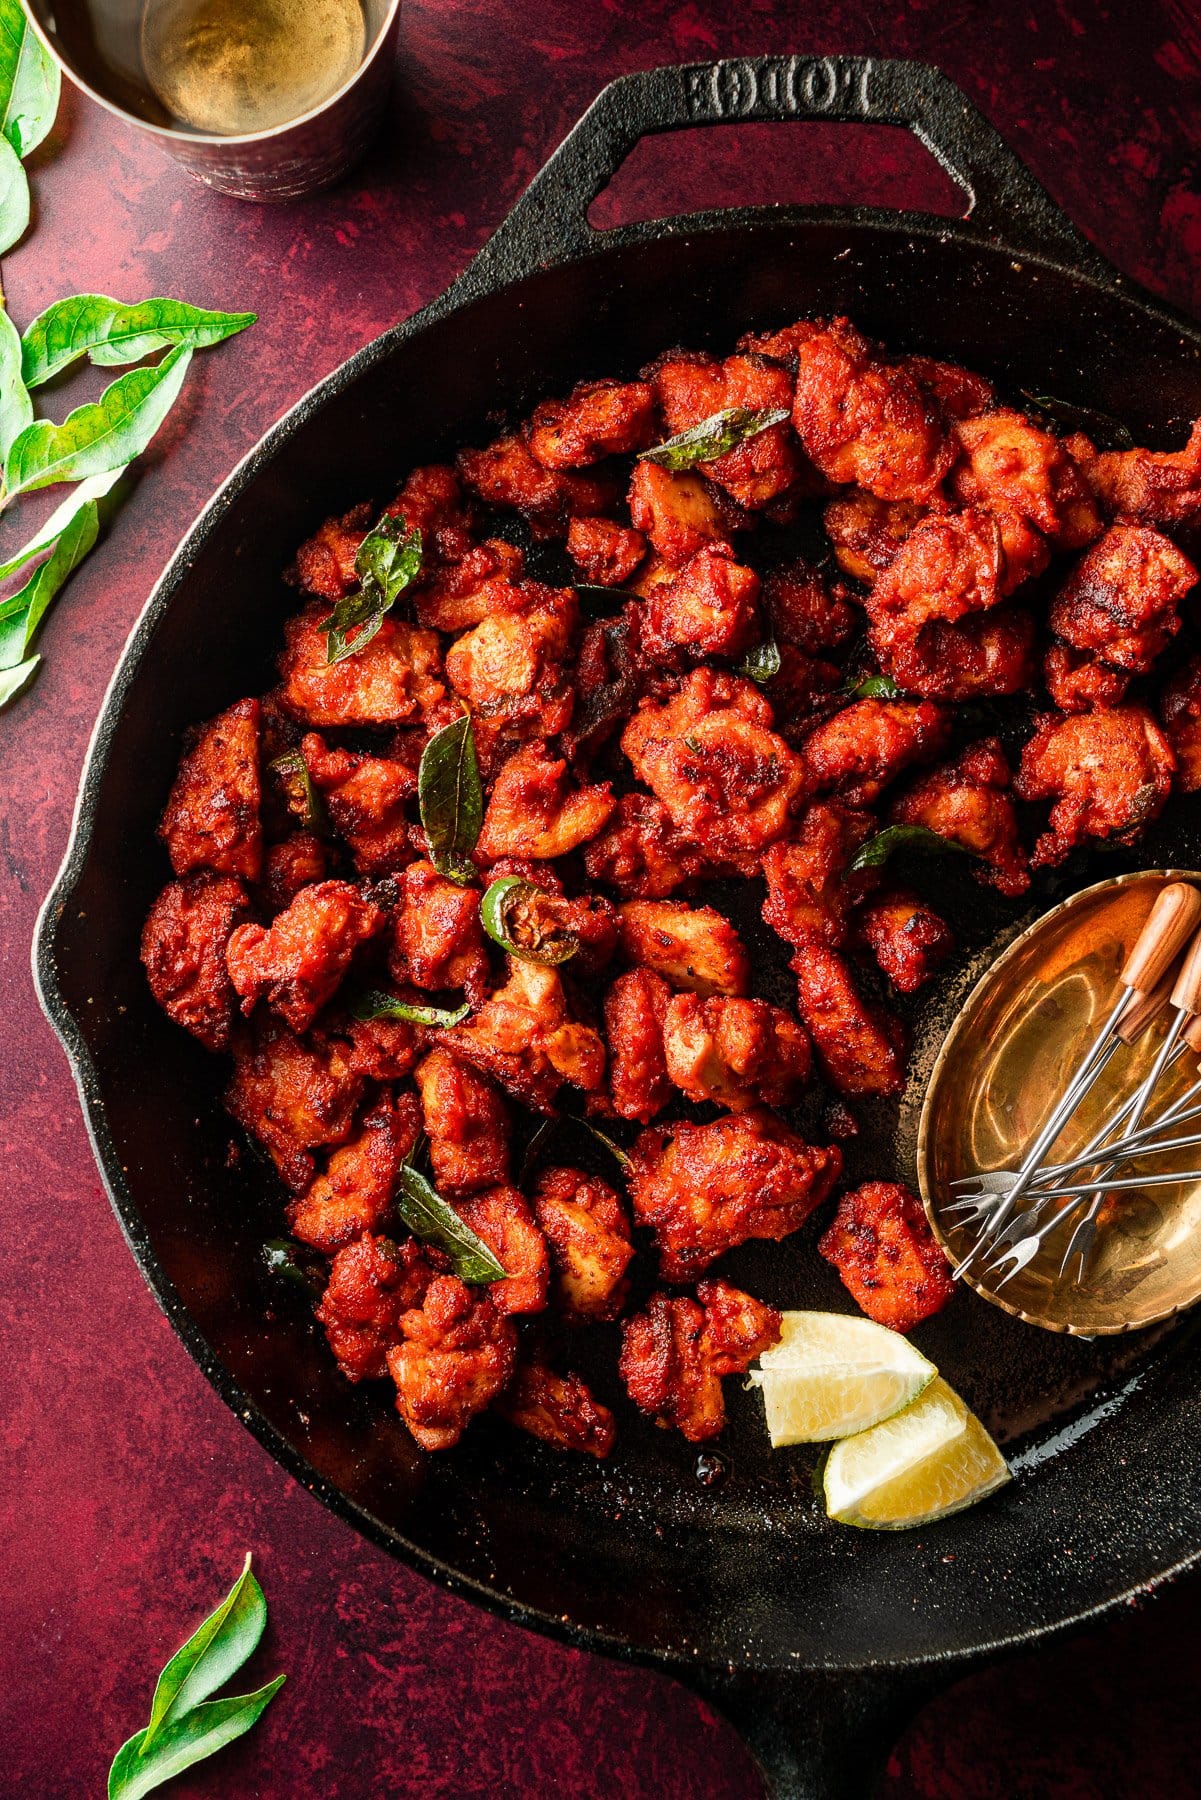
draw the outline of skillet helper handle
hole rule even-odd
[[[899,125],[911,131],[965,193],[965,219],[983,239],[995,239],[1089,273],[1109,268],[976,107],[942,71],[920,62],[848,56],[777,55],[668,66],[624,75],[606,86],[531,183],[467,272],[468,285],[488,288],[645,230],[635,226],[599,233],[587,223],[588,208],[642,137],[690,127],[753,121],[834,121]]]
[[[751,1751],[763,1775],[767,1800],[869,1800],[886,1768],[891,1748],[924,1705],[967,1671],[964,1664],[936,1673],[924,1668],[868,1671],[841,1675],[692,1671],[686,1681],[730,1721]]]

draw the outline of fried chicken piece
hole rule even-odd
[[[291,575],[302,591],[333,603],[349,594],[359,583],[355,562],[359,548],[370,526],[371,515],[368,506],[358,505],[342,516],[327,518],[316,533],[299,547]]]
[[[213,1052],[228,1048],[237,1002],[225,962],[226,945],[235,927],[249,917],[249,899],[241,881],[200,869],[180,881],[169,883],[154,901],[142,931],[140,953],[154,998],[167,1015]]]
[[[1056,640],[1048,647],[1043,660],[1043,681],[1054,706],[1064,713],[1076,713],[1117,706],[1124,700],[1132,678],[1130,672],[1115,668],[1088,653]]]
[[[856,913],[856,935],[868,946],[881,970],[900,993],[914,993],[927,982],[954,949],[954,938],[946,922],[917,896],[905,890],[892,889],[869,898]]]
[[[308,831],[297,831],[266,849],[259,891],[270,913],[276,913],[285,909],[303,888],[323,880],[329,872],[329,854],[325,845],[315,833]]]
[[[691,906],[679,901],[630,901],[620,906],[622,952],[629,961],[652,970],[673,985],[708,997],[715,994],[739,995],[745,993],[749,980],[749,959],[736,931],[722,915],[709,906]]]
[[[909,1038],[901,1021],[883,1008],[869,1004],[861,994],[842,955],[816,939],[805,945],[790,961],[798,983],[798,1010],[811,1038],[824,1077],[843,1096],[891,1096],[904,1090]]]
[[[702,1442],[719,1434],[726,1421],[720,1376],[745,1372],[754,1358],[779,1341],[780,1313],[717,1278],[699,1284],[696,1299],[653,1293],[644,1311],[625,1322],[618,1368],[632,1400],[661,1427],[678,1429],[690,1442]]]
[[[628,505],[632,523],[650,542],[657,554],[669,568],[680,566],[702,549],[712,544],[727,544],[733,533],[746,524],[745,515],[723,491],[694,470],[673,472],[645,460],[635,465],[628,494]]]
[[[907,693],[950,702],[1017,693],[1032,684],[1035,672],[1034,648],[1037,630],[1034,614],[1017,604],[1003,604],[985,613],[971,615],[954,624],[935,619],[913,634],[906,626],[898,630],[887,620],[869,628],[869,642],[885,672]]]
[[[994,404],[995,393],[991,384],[983,377],[956,364],[921,355],[910,354],[900,359],[903,365],[921,385],[931,391],[946,417],[956,420],[964,420],[984,411]]]
[[[609,1094],[618,1116],[646,1124],[670,1101],[673,1089],[667,1074],[662,1031],[672,991],[660,975],[640,966],[618,977],[609,989],[604,1002],[605,1033],[608,1045]]]
[[[955,1290],[947,1262],[929,1227],[920,1200],[902,1184],[873,1180],[841,1196],[834,1219],[818,1243],[819,1253],[834,1266],[847,1289],[868,1318],[903,1334],[943,1308]]]
[[[533,1197],[534,1217],[548,1244],[556,1304],[571,1322],[609,1321],[620,1315],[628,1290],[626,1272],[634,1254],[628,1219],[618,1196],[608,1184],[577,1169],[561,1166],[544,1169],[538,1180]]]
[[[999,740],[989,737],[970,746],[960,757],[921,778],[891,805],[889,823],[921,826],[955,842],[979,860],[976,877],[1010,898],[1026,893],[1030,883],[1026,858],[1020,840],[1012,797],[1010,769]]]
[[[809,656],[789,644],[777,644],[780,658],[780,669],[764,684],[764,691],[773,710],[775,729],[791,748],[799,749],[816,722],[829,714],[831,708],[840,702],[844,679],[842,670],[832,663]]]
[[[564,729],[570,720],[574,695],[567,668],[578,620],[578,605],[574,591],[526,583],[530,603],[524,612],[491,615],[456,640],[446,655],[446,675],[452,687],[474,713],[522,738],[551,736]]]
[[[875,871],[848,872],[851,859],[876,828],[872,815],[838,804],[816,803],[807,808],[793,839],[773,846],[764,859],[763,873],[768,889],[762,917],[782,940],[802,950],[813,940],[835,947],[845,942],[848,913],[852,904],[878,882]]]
[[[950,623],[997,605],[1002,597],[1003,548],[1000,525],[994,516],[975,507],[958,514],[933,513],[915,525],[885,570],[878,576],[867,603],[870,617],[875,626],[891,621],[910,636],[935,619]]]
[[[423,860],[410,864],[399,881],[401,903],[392,916],[388,967],[395,980],[430,992],[461,988],[473,1004],[481,1003],[486,993],[490,969],[479,912],[480,892],[440,876],[430,862]]]
[[[332,1351],[343,1374],[352,1382],[387,1376],[387,1352],[400,1341],[400,1318],[420,1303],[435,1273],[427,1256],[412,1239],[400,1247],[385,1238],[366,1235],[338,1250],[331,1265],[329,1281],[315,1316],[324,1327]]]
[[[510,1171],[510,1120],[504,1100],[490,1079],[443,1047],[434,1047],[415,1070],[435,1187],[451,1200],[507,1183]]]
[[[566,854],[597,836],[610,819],[617,805],[608,782],[579,788],[572,786],[566,759],[552,755],[542,744],[529,744],[508,757],[495,780],[475,853],[484,864],[508,857],[546,861]]]
[[[505,1279],[492,1282],[487,1290],[497,1310],[506,1315],[538,1312],[546,1307],[550,1267],[547,1246],[526,1198],[514,1187],[504,1184],[457,1203],[456,1209],[465,1224],[486,1244],[506,1271]]]
[[[566,545],[568,554],[586,582],[607,587],[621,587],[631,579],[647,556],[648,540],[641,531],[607,519],[574,518],[568,529]]]
[[[1134,673],[1146,673],[1179,629],[1178,606],[1197,580],[1197,569],[1172,542],[1151,528],[1130,524],[1112,525],[1078,561],[1052,606],[1049,621],[1053,633],[1074,648],[1097,655],[1109,664]]]
[[[307,733],[300,748],[311,779],[324,798],[333,825],[349,846],[356,868],[364,874],[381,875],[400,869],[413,858],[407,803],[417,790],[416,773],[403,762],[329,747],[318,733]]]
[[[740,1113],[756,1106],[782,1107],[791,1104],[810,1078],[812,1060],[810,1044],[804,1029],[783,1009],[759,999],[718,997],[702,1000],[695,992],[675,995],[668,1004],[663,1027],[663,1045],[668,1077],[689,1099],[698,1102],[711,1101]]]
[[[384,617],[377,633],[363,647],[335,664],[327,663],[325,620],[330,616],[327,604],[317,601],[285,624],[285,648],[278,662],[282,684],[280,699],[284,708],[300,722],[316,728],[398,724],[429,715],[445,698],[441,652],[436,633],[410,625],[392,613]]]
[[[951,486],[964,505],[985,507],[994,513],[1012,512],[1032,522],[1058,550],[1076,550],[1091,542],[1102,531],[1101,515],[1077,464],[1063,443],[1015,410],[1001,407],[957,423],[956,430],[962,457],[951,475]]]
[[[655,585],[640,611],[639,630],[643,654],[653,662],[670,661],[681,651],[694,658],[710,656],[733,659],[747,649],[759,634],[757,607],[760,583],[753,570],[733,560],[726,547],[708,547],[698,552],[680,567],[673,579]]]
[[[364,1020],[348,1017],[327,1023],[326,1030],[345,1039],[348,1064],[352,1071],[374,1081],[389,1082],[401,1080],[412,1071],[420,1049],[420,1040],[416,1026],[407,1020],[385,1017]]]
[[[608,1455],[615,1441],[616,1429],[612,1413],[598,1401],[576,1373],[559,1374],[538,1360],[521,1363],[512,1381],[496,1401],[494,1409],[510,1423],[558,1449],[588,1454],[602,1459]]]
[[[664,899],[700,873],[704,860],[699,850],[682,838],[663,803],[651,795],[634,792],[621,796],[606,829],[588,843],[583,856],[588,881],[608,884],[626,897],[642,899]]]
[[[261,792],[259,765],[261,706],[257,699],[243,699],[189,735],[159,829],[176,875],[184,875],[199,867],[252,882],[259,878],[262,863]]]
[[[1112,838],[1121,843],[1132,844],[1162,809],[1172,785],[1175,762],[1168,740],[1145,706],[1129,705],[1065,718],[1057,714],[1043,714],[1023,751],[1013,788],[1026,801],[1053,800],[1048,829],[1037,841],[1030,861],[1033,867],[1053,866],[1063,861],[1074,846],[1087,838]]]
[[[524,579],[525,557],[519,548],[495,537],[469,547],[460,558],[442,567],[424,571],[421,583],[413,588],[413,603],[418,624],[452,634],[474,627],[490,616],[525,612],[530,600]]]
[[[673,436],[699,425],[717,413],[733,408],[789,413],[793,402],[793,383],[787,371],[769,359],[752,354],[736,354],[721,360],[699,353],[675,353],[661,360],[654,371],[654,390],[664,413],[669,434]],[[735,502],[751,511],[762,511],[787,493],[802,473],[803,465],[788,419],[760,431],[720,457],[697,465],[702,472],[724,488]]]
[[[423,557],[427,566],[434,561],[451,562],[464,556],[471,549],[474,512],[454,469],[445,463],[418,466],[411,471],[395,499],[386,510],[389,515],[402,517],[407,528],[421,531]]]
[[[333,880],[306,887],[267,929],[255,924],[239,925],[229,940],[226,959],[231,981],[242,1000],[242,1011],[248,1014],[262,995],[294,1031],[304,1032],[338,988],[358,947],[382,930],[387,915],[348,882]]]
[[[933,702],[890,701],[867,698],[846,706],[815,729],[804,742],[801,753],[811,791],[833,790],[839,799],[851,807],[870,807],[897,776],[912,765],[931,762],[948,746],[953,718],[948,709]]]
[[[802,558],[795,558],[767,576],[763,584],[763,606],[775,637],[783,645],[790,645],[810,656],[841,648],[853,634],[859,617],[843,583],[828,583],[820,572]]]
[[[751,681],[704,667],[692,670],[665,705],[645,701],[624,730],[620,744],[638,779],[653,790],[682,834],[714,859],[758,858],[759,851],[784,834],[805,790],[801,760],[773,730],[772,707]]]
[[[826,328],[825,320],[802,320],[772,331],[745,333],[738,341],[738,349],[745,353],[767,356],[795,370],[800,347],[811,338],[821,334]]]
[[[1194,655],[1163,688],[1160,697],[1160,716],[1164,731],[1176,762],[1174,786],[1178,792],[1191,793],[1201,789],[1201,655]]]
[[[510,957],[508,981],[494,992],[468,1023],[444,1030],[440,1042],[492,1076],[519,1100],[540,1112],[550,1112],[556,1092],[565,1081],[588,1093],[596,1090],[604,1083],[605,1047],[596,1029],[571,1017],[562,981],[555,969]]]
[[[661,1255],[661,1272],[667,1281],[689,1280],[727,1250],[750,1239],[780,1240],[794,1232],[829,1193],[841,1170],[841,1154],[836,1147],[811,1148],[774,1115],[761,1106],[702,1125],[683,1123],[644,1130],[634,1145],[629,1187],[635,1222],[654,1231]]]
[[[224,1101],[232,1117],[267,1150],[289,1190],[304,1193],[315,1177],[314,1148],[340,1143],[349,1136],[363,1090],[363,1076],[352,1069],[348,1047],[336,1038],[297,1037],[280,1020],[260,1013],[247,1036],[233,1040],[234,1070]]]
[[[865,490],[855,490],[830,501],[824,509],[823,522],[837,561],[843,572],[870,586],[892,562],[903,544],[919,522],[927,516],[927,505],[913,500],[883,500]]]
[[[793,423],[808,457],[826,479],[841,485],[854,483],[885,500],[928,500],[936,494],[954,459],[955,447],[933,394],[902,365],[884,361],[849,321],[840,317],[799,345]]]
[[[575,475],[561,470],[550,470],[538,461],[521,435],[512,434],[501,438],[482,450],[467,449],[459,453],[455,464],[466,487],[489,505],[514,509],[527,520],[536,536],[556,536],[564,534],[569,516],[609,514],[617,497],[611,482],[596,477]]]
[[[288,1222],[294,1237],[329,1256],[356,1238],[381,1229],[392,1202],[400,1168],[415,1146],[419,1129],[419,1112],[414,1095],[405,1093],[393,1100],[385,1093],[363,1117],[358,1134],[331,1153],[325,1173],[319,1176],[304,1196],[288,1205]]]
[[[1191,522],[1201,507],[1201,419],[1194,424],[1186,445],[1176,452],[1155,452],[1141,447],[1125,451],[1098,451],[1085,435],[1076,434],[1066,444],[1107,517],[1127,519],[1146,525],[1177,525]]]
[[[654,394],[649,382],[604,380],[577,384],[565,401],[545,400],[534,409],[526,437],[532,454],[546,469],[561,470],[590,465],[609,455],[632,453],[650,446],[655,440],[657,425]]]
[[[453,1275],[438,1275],[430,1282],[420,1306],[403,1313],[398,1322],[403,1341],[387,1350],[387,1367],[397,1387],[397,1410],[419,1445],[426,1450],[446,1449],[457,1443],[471,1418],[488,1406],[511,1378],[516,1360],[516,1331],[511,1321],[497,1309],[487,1291],[473,1291]]]

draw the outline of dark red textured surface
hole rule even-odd
[[[170,550],[219,479],[294,398],[380,329],[436,294],[462,266],[600,85],[615,73],[665,60],[783,49],[917,55],[942,64],[1000,128],[1060,202],[1119,266],[1192,311],[1201,311],[1201,203],[1194,174],[1201,143],[1201,26],[1191,0],[1093,7],[1080,0],[1020,7],[937,0],[888,5],[629,0],[443,0],[405,10],[399,86],[384,142],[367,167],[339,192],[278,212],[211,196],[101,111],[66,97],[55,138],[36,158],[37,230],[3,269],[10,308],[20,324],[58,294],[96,288],[130,299],[158,291],[261,312],[254,332],[195,364],[183,402],[108,539],[76,580],[42,638],[48,662],[31,694],[0,719],[0,1043],[4,1165],[0,1224],[7,1262],[0,1306],[0,1538],[6,1549],[0,1593],[0,1788],[31,1800],[99,1795],[111,1752],[145,1718],[154,1671],[254,1548],[273,1621],[254,1673],[288,1669],[291,1681],[255,1735],[173,1789],[178,1795],[334,1800],[405,1796],[656,1794],[662,1800],[746,1800],[761,1789],[735,1734],[677,1685],[536,1639],[465,1606],[366,1546],[281,1473],[208,1389],[144,1289],[101,1192],[63,1059],[33,1000],[26,959],[33,918],[62,855],[84,745],[121,644]],[[898,1747],[884,1793],[903,1797],[1197,1795],[1201,1590],[1188,1584],[1089,1636],[970,1678],[928,1709]],[[913,144],[895,133],[793,127],[711,132],[637,154],[593,216],[600,223],[740,200],[857,198],[950,211],[954,193]]]

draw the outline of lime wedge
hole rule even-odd
[[[784,1312],[779,1343],[760,1357],[759,1369],[751,1373],[749,1380],[763,1391],[767,1427],[773,1447],[840,1438],[876,1425],[910,1404],[936,1376],[936,1368],[901,1335],[862,1317],[819,1312]]]
[[[1009,1480],[1009,1470],[999,1450],[980,1422],[942,1379],[936,1377],[918,1399],[897,1415],[834,1446],[826,1463],[824,1483],[828,1515],[842,1523],[873,1529],[902,1529],[935,1521],[975,1503]]]

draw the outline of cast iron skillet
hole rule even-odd
[[[336,1373],[306,1313],[268,1283],[257,1248],[279,1229],[279,1196],[249,1154],[230,1167],[219,1067],[152,1005],[136,955],[140,921],[167,872],[153,835],[187,725],[266,685],[290,595],[278,574],[320,518],[368,495],[388,496],[407,467],[495,431],[494,415],[593,374],[629,372],[669,344],[728,346],[747,327],[844,309],[891,345],[961,358],[1002,383],[1097,406],[1169,445],[1201,409],[1201,332],[1126,284],[1078,235],[965,98],[938,72],[915,64],[782,56],[631,74],[606,88],[465,275],[439,301],[370,345],[300,402],[243,462],[187,536],[147,605],[108,692],[87,762],[69,854],[40,920],[34,959],[43,1003],[70,1056],[103,1177],[133,1252],[159,1302],[214,1386],[281,1462],[358,1530],[433,1577],[512,1618],[578,1644],[665,1666],[714,1696],[742,1723],[782,1795],[864,1793],[868,1757],[915,1699],[979,1656],[1093,1616],[1194,1562],[1201,1545],[1201,1383],[1190,1328],[1093,1346],[1024,1328],[963,1293],[918,1339],[1016,1448],[1017,1480],[995,1500],[927,1532],[877,1536],[828,1526],[810,1491],[811,1458],[766,1450],[755,1396],[731,1392],[733,1469],[720,1487],[700,1486],[685,1442],[622,1413],[619,1446],[607,1465],[563,1458],[485,1418],[454,1454],[425,1457],[413,1447],[381,1392],[353,1391]],[[696,123],[814,117],[907,124],[967,192],[965,221],[855,209],[769,209],[703,214],[596,234],[585,221],[588,204],[641,135]],[[969,883],[950,912],[966,936],[960,967],[920,1009],[915,1071],[905,1103],[868,1120],[851,1171],[910,1174],[917,1106],[944,1027],[976,969],[1023,921]],[[804,1234],[799,1244],[747,1246],[726,1260],[732,1278],[774,1302],[847,1308],[845,1295]],[[1178,804],[1170,827],[1140,853],[1143,864],[1201,865],[1201,833]],[[596,1379],[615,1399],[612,1345]],[[1081,866],[1076,884],[1123,863]]]

